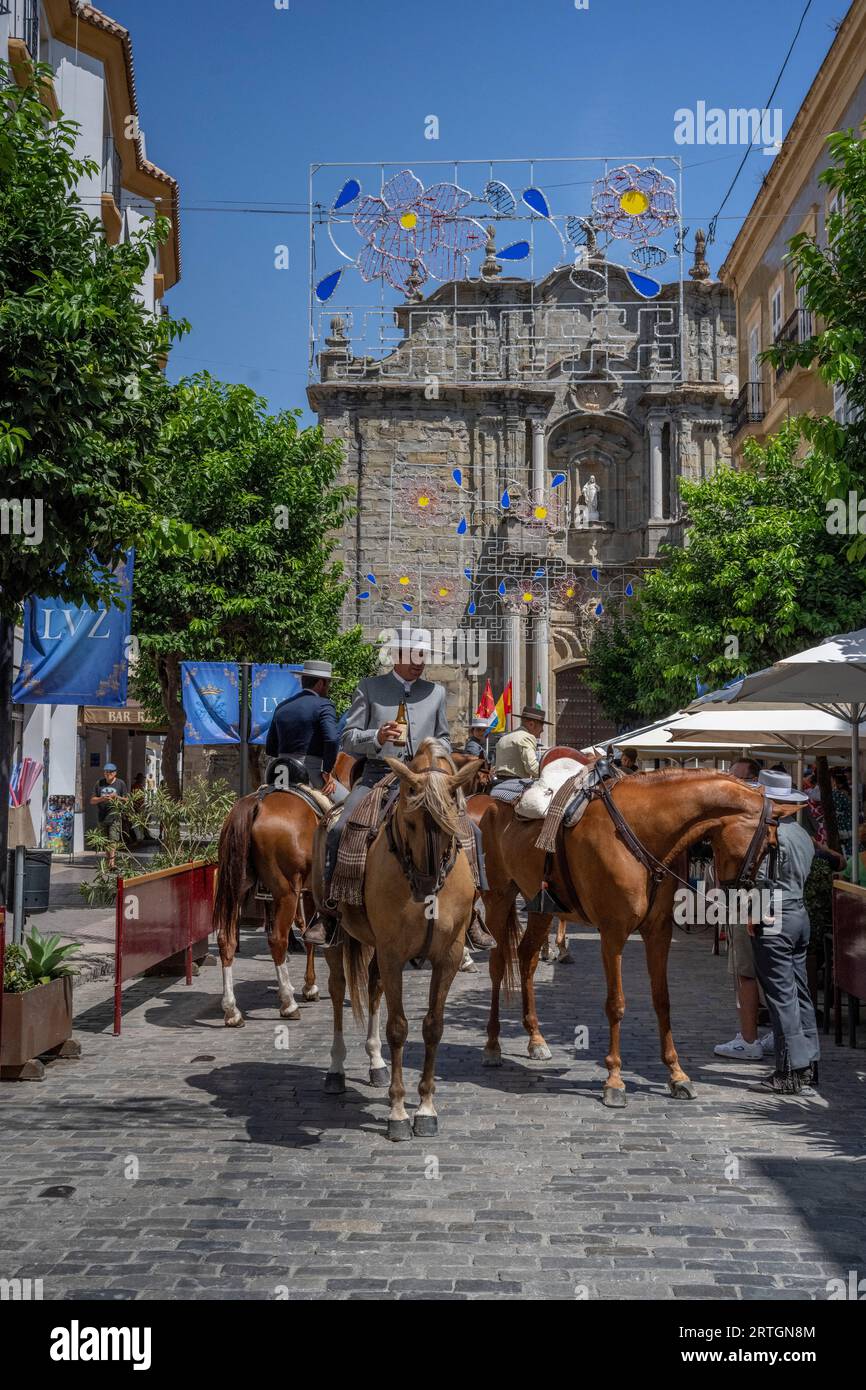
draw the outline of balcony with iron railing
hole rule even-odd
[[[794,344],[801,344],[811,338],[813,331],[813,317],[810,311],[798,305],[775,336],[774,342],[777,347],[782,347]],[[788,370],[787,366],[781,365],[776,370],[776,381],[781,380]]]
[[[0,15],[11,15],[11,24],[9,30],[9,37],[23,40],[27,48],[30,58],[35,62],[39,60],[39,9],[38,0],[0,0]]]
[[[748,424],[757,423],[763,420],[765,413],[763,402],[763,383],[759,380],[745,382],[737,398],[734,409],[734,429],[735,433]]]

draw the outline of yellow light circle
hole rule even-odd
[[[548,513],[546,506],[540,505],[534,508],[534,515],[536,519],[542,520],[547,517]]]
[[[628,215],[637,216],[643,213],[649,208],[650,202],[649,198],[643,191],[632,189],[625,192],[620,199],[620,206]]]
[[[407,576],[401,576],[398,581],[400,585],[406,586],[411,582]]]
[[[534,595],[530,592],[524,592],[523,596],[523,602],[530,603],[534,601]]]
[[[574,589],[570,586],[566,591],[566,597],[570,598],[574,596]]]
[[[418,506],[422,508],[426,508],[430,503],[430,499],[428,495],[423,494],[418,497]]]
[[[448,591],[447,587],[440,587],[437,594],[441,597],[447,596],[449,591]]]
[[[416,227],[418,218],[416,213],[410,211],[403,214],[400,218],[400,226],[407,230],[412,230]]]

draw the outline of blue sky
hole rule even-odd
[[[224,379],[249,383],[276,408],[306,406],[308,293],[307,186],[310,161],[388,161],[409,167],[422,160],[679,153],[685,160],[683,222],[707,227],[743,155],[740,146],[676,146],[674,112],[702,101],[721,108],[765,105],[806,0],[589,0],[589,10],[576,10],[574,0],[293,0],[279,11],[272,0],[105,0],[104,9],[132,32],[140,111],[149,157],[180,180],[183,278],[167,298],[173,315],[189,319],[193,328],[171,355],[172,378],[203,368]],[[814,0],[775,100],[787,130],[848,6],[848,0]],[[758,149],[752,153],[725,211],[709,260],[717,271],[770,161]],[[439,120],[439,142],[425,140],[425,118],[433,113]],[[275,269],[275,246],[289,247],[289,269]]]

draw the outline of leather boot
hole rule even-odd
[[[467,934],[467,942],[472,949],[479,950],[489,950],[496,947],[496,940],[484,927],[477,913],[474,913]]]

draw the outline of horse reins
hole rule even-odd
[[[436,865],[437,833],[428,824],[425,828],[426,862],[425,870],[419,869],[412,858],[408,847],[399,834],[396,824],[396,816],[399,800],[395,799],[392,812],[386,819],[385,825],[388,844],[398,861],[410,885],[413,901],[424,902],[438,894],[455,863],[458,851],[458,837],[456,833],[451,836],[445,854]],[[427,958],[432,940],[434,917],[429,915],[423,951],[417,959]],[[446,774],[446,769],[431,767],[420,771],[419,775],[436,772]]]

